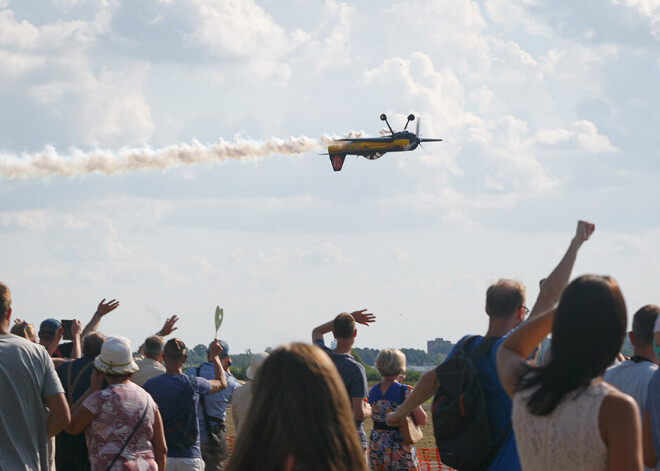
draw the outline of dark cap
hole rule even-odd
[[[40,326],[39,332],[54,335],[57,331],[61,325],[61,324],[58,320],[53,318],[50,318],[43,321]]]
[[[219,343],[223,350],[219,356],[219,358],[223,359],[228,357],[229,355],[229,346],[227,342],[223,340],[218,340]]]

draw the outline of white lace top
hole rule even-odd
[[[513,399],[512,420],[521,467],[524,471],[539,470],[574,470],[595,471],[607,469],[607,449],[602,440],[599,429],[599,412],[603,398],[614,388],[601,381],[595,381],[586,390],[570,393],[555,409],[550,415],[544,416],[532,415],[527,408],[527,398],[533,393],[534,389],[517,392]]]

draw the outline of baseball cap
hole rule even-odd
[[[43,321],[40,325],[39,333],[55,334],[61,325],[61,324],[58,320],[53,318],[50,318]]]
[[[229,355],[229,346],[227,342],[223,340],[218,340],[219,343],[223,350],[219,356],[222,359],[227,358]]]

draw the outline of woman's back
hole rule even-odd
[[[534,415],[527,409],[527,400],[536,388],[516,392],[513,398],[513,406],[512,419],[521,466],[525,470],[584,470],[594,471],[607,469],[608,450],[601,437],[599,422],[600,409],[604,398],[615,389],[603,381],[596,380],[588,388],[574,391],[564,398],[549,415]]]
[[[84,401],[83,406],[96,415],[95,419],[85,431],[92,469],[106,469],[140,420],[146,408],[147,413],[122,453],[121,458],[118,462],[128,466],[127,461],[136,464],[136,469],[157,469],[151,440],[153,436],[153,426],[157,407],[150,395],[140,387],[132,383],[127,383],[111,385],[106,389],[95,392]]]

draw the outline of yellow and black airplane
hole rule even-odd
[[[364,138],[342,139],[335,140],[334,143],[328,146],[328,154],[334,171],[341,171],[346,155],[353,155],[362,156],[370,160],[378,159],[388,152],[410,151],[415,149],[423,142],[433,142],[442,141],[442,139],[421,139],[418,121],[415,135],[406,128],[411,121],[415,120],[415,116],[411,114],[407,117],[407,121],[403,131],[399,132],[394,132],[388,122],[385,114],[381,114],[380,119],[386,123],[391,133],[391,136],[376,138]]]

